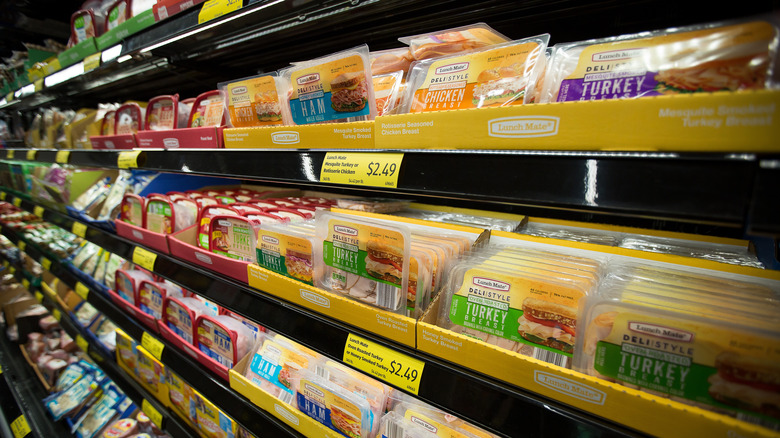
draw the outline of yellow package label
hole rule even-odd
[[[363,409],[352,400],[346,398],[319,384],[302,378],[297,393],[297,407],[305,414],[333,430],[341,433],[348,437],[358,438],[364,436],[364,429],[369,428],[371,423],[367,421],[370,413],[364,405]]]
[[[308,284],[313,284],[312,244],[311,240],[268,230],[259,230],[258,235],[256,254],[258,264],[262,267],[286,276],[300,280]]]
[[[751,22],[740,24],[624,41],[618,41],[587,46],[580,52],[576,65],[568,76],[561,81],[556,101],[592,100],[649,96],[684,93],[764,88],[770,60],[770,48],[776,37],[774,27],[766,22]]]
[[[362,57],[356,54],[292,72],[291,78],[292,92],[289,101],[290,110],[294,123],[298,125],[332,121],[349,118],[371,116],[369,101],[370,95],[368,80],[365,74],[365,65]]]
[[[345,220],[331,219],[328,223],[328,233],[323,245],[323,262],[331,269],[326,269],[324,283],[328,285],[330,290],[350,296],[385,309],[396,310],[401,306],[401,298],[406,296],[405,289],[408,283],[408,255],[404,254],[405,236],[399,232],[394,230]]]
[[[238,82],[228,83],[226,92],[228,100],[228,107],[232,125],[236,127],[246,127],[272,125],[282,125],[281,105],[279,101],[275,76],[263,76]]]
[[[606,377],[647,390],[685,399],[716,409],[736,412],[739,418],[776,428],[780,422],[773,407],[780,388],[770,376],[777,372],[780,361],[780,342],[777,338],[737,329],[725,325],[700,323],[633,311],[607,311],[597,316],[586,334],[585,351],[594,355],[587,367]]]
[[[531,79],[536,62],[542,51],[542,45],[537,42],[526,42],[437,61],[431,63],[422,82],[414,81],[415,88],[410,112],[421,112],[522,104],[526,89]]]
[[[513,347],[522,353],[565,366],[571,358],[575,341],[575,329],[579,300],[585,295],[582,290],[567,284],[543,280],[544,277],[506,275],[486,267],[469,269],[464,275],[462,286],[453,296],[448,318],[455,324],[489,335],[493,335],[519,343]]]

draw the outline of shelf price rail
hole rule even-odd
[[[267,291],[259,291],[236,281],[164,254],[143,248],[154,255],[153,271],[181,286],[338,361],[342,361],[350,337],[357,336],[424,364],[417,397],[505,436],[516,436],[519,430],[534,435],[576,436],[585,430],[605,436],[639,436],[638,432],[581,411],[565,404],[486,377],[461,367],[400,345],[355,327],[338,322],[275,297]],[[129,335],[140,342],[144,329],[138,322],[127,317],[106,297],[98,293],[90,294],[90,302],[121,327]],[[131,261],[136,247],[142,248],[135,243],[95,227],[87,226],[85,238]],[[202,382],[204,372],[208,377],[209,383],[224,386],[224,381],[214,381],[215,377],[175,347],[166,343],[163,355],[175,353],[176,357],[161,362],[177,364],[179,359],[192,362],[193,367],[182,367],[180,376],[188,381]],[[84,225],[79,221],[49,209],[44,209],[43,218],[67,229],[72,229],[73,223]],[[20,207],[30,211],[40,206],[28,201],[21,201]],[[228,412],[241,412],[223,404],[222,408]],[[233,397],[244,398],[230,389],[225,388]],[[540,421],[529,422],[529,417]],[[223,401],[225,397],[212,399]],[[194,373],[190,370],[205,370]],[[211,397],[207,390],[204,395]],[[243,424],[240,417],[235,419]]]

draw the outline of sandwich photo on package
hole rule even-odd
[[[287,105],[291,114],[292,122],[297,125],[317,123],[373,120],[377,113],[369,63],[368,48],[364,45],[349,50],[310,61],[299,63],[280,72],[288,89]]]
[[[722,26],[707,25],[602,39],[556,45],[546,74],[540,102],[554,102],[627,98],[703,92],[730,91],[767,88],[778,41],[778,29],[767,21],[754,21]]]
[[[531,90],[543,64],[537,61],[542,58],[549,39],[549,33],[539,36],[523,39],[475,50],[467,53],[415,62],[410,71],[401,113],[410,113],[524,104],[527,90]]]

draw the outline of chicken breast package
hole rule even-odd
[[[495,45],[460,54],[415,62],[411,68],[403,101],[400,109],[401,113],[412,113],[497,106],[518,105],[526,102],[526,92],[532,89],[543,65],[539,60],[544,57],[544,53],[550,38],[549,33],[537,36]]]
[[[753,295],[721,293],[720,298],[708,288],[694,288],[695,280],[677,283],[665,280],[669,270],[658,270],[659,282],[638,284],[631,272],[618,269],[608,275],[596,294],[586,299],[582,317],[584,335],[578,339],[574,367],[578,371],[688,404],[723,413],[776,430],[780,429],[780,388],[777,384],[780,365],[780,302]],[[724,290],[744,280],[725,279]],[[721,276],[713,276],[712,281],[724,280]],[[777,281],[770,288],[778,289]]]
[[[509,41],[511,40],[484,23],[480,23],[434,32],[399,38],[400,42],[408,45],[412,56],[415,60],[420,60],[450,55]]]
[[[286,88],[286,103],[291,115],[292,123],[296,125],[333,122],[346,122],[372,120],[376,117],[377,112],[370,67],[368,47],[364,45],[309,61],[299,63],[280,72]]]
[[[282,100],[279,95],[282,88],[281,79],[274,73],[259,75],[228,82],[219,83],[217,88],[225,94],[225,110],[228,115],[228,126],[236,127],[270,126],[275,125],[290,124],[289,114],[283,112]]]
[[[258,265],[264,268],[288,277],[293,278],[308,284],[313,284],[313,249],[316,245],[315,229],[314,225],[303,222],[293,226],[289,224],[262,224],[258,233],[256,253]]]
[[[315,266],[320,264],[320,269],[315,268],[315,285],[319,287],[392,312],[404,314],[406,309],[402,300],[408,288],[411,238],[409,231],[402,228],[362,218],[334,213],[324,212],[316,217],[316,237],[323,244],[315,246]]]
[[[766,88],[770,82],[778,40],[778,29],[768,21],[752,21],[726,25],[718,24],[702,25],[556,45],[546,74],[540,102],[556,102],[640,97],[701,92],[728,91]]]
[[[315,363],[322,357],[317,353],[289,339],[277,334],[266,333],[254,354],[246,372],[246,376],[251,382],[286,404],[295,404],[294,393],[291,380],[292,376],[306,369],[313,368]]]

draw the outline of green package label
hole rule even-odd
[[[522,310],[510,308],[506,303],[472,295],[468,297],[460,295],[453,295],[450,311],[450,320],[455,324],[474,329],[518,342],[524,342],[518,331],[519,325],[518,321],[523,312]]]
[[[285,276],[288,275],[285,263],[285,257],[276,251],[262,250],[258,247],[256,251],[258,264],[262,267]]]
[[[385,284],[399,288],[398,284],[383,280],[367,274],[366,265],[367,252],[358,248],[357,246],[341,242],[337,242],[323,241],[323,260],[326,265],[344,271]],[[344,276],[334,271],[334,280],[344,282],[347,280]]]

